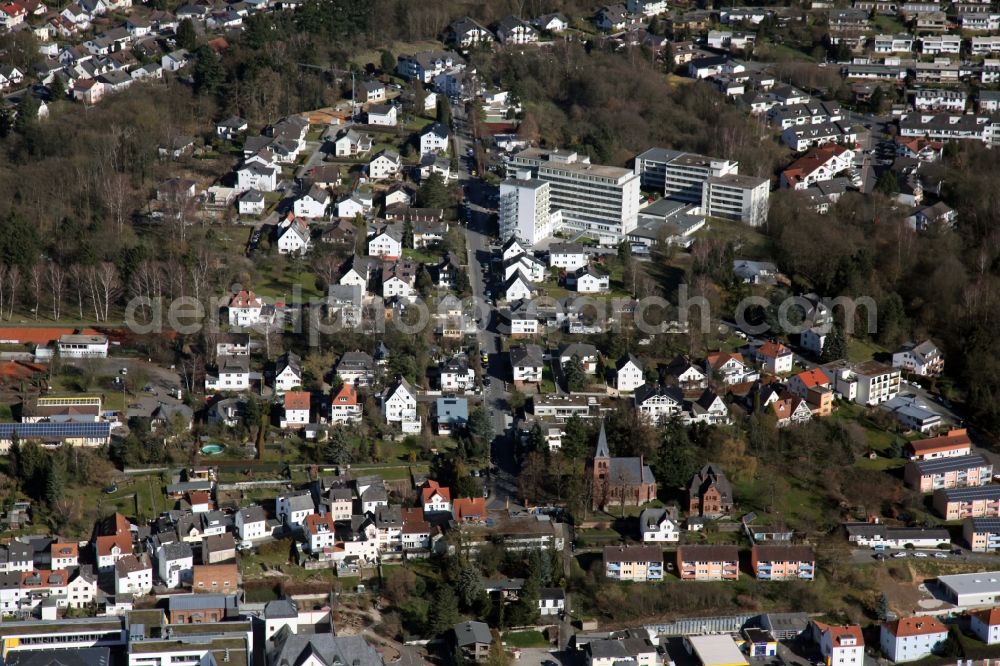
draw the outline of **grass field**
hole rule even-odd
[[[503,635],[502,640],[509,647],[532,648],[548,647],[549,643],[545,638],[541,632],[533,630],[507,633]]]

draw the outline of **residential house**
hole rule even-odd
[[[613,580],[637,582],[653,582],[663,580],[664,570],[664,559],[663,550],[657,546],[605,546],[603,553],[603,559],[605,576]]]
[[[226,532],[219,534],[210,534],[204,537],[202,541],[202,562],[207,565],[212,565],[235,560],[237,547],[236,540],[234,534],[230,532]]]
[[[573,272],[585,267],[589,264],[589,258],[582,245],[575,243],[553,243],[549,249],[549,266],[564,270],[568,273]]]
[[[732,385],[756,381],[760,375],[746,364],[742,355],[738,353],[716,352],[706,355],[706,373],[711,378],[719,380],[726,385]]]
[[[972,552],[997,552],[1000,548],[1000,517],[970,517],[963,520],[963,538]]]
[[[252,542],[256,540],[260,540],[270,535],[270,531],[267,526],[267,519],[264,510],[261,506],[255,505],[238,510],[234,515],[234,526],[237,534],[242,542]]]
[[[275,393],[281,395],[295,388],[303,386],[303,374],[301,364],[301,358],[293,352],[289,351],[282,355],[277,361],[275,366],[274,385]]]
[[[296,218],[290,212],[287,218],[278,224],[277,248],[279,254],[305,254],[311,247],[311,240],[309,227],[304,221]]]
[[[576,292],[589,294],[596,293],[607,293],[610,288],[610,276],[606,273],[592,266],[589,265],[580,269],[570,276],[567,277],[567,286],[574,287]]]
[[[298,428],[303,427],[310,422],[310,408],[311,396],[309,392],[305,391],[289,391],[284,394],[284,413],[280,423],[282,428]]]
[[[440,369],[440,385],[442,390],[447,391],[468,391],[475,387],[475,372],[470,368],[466,359],[462,357],[456,357],[444,363]]]
[[[379,257],[389,260],[395,260],[402,256],[402,242],[403,238],[402,229],[395,225],[385,225],[376,231],[374,235],[368,240],[368,255],[374,257]]]
[[[496,25],[495,32],[497,39],[503,44],[509,44],[520,45],[536,43],[538,40],[538,32],[531,24],[523,20],[512,15],[508,15],[501,18]]]
[[[786,395],[777,398],[767,404],[766,409],[774,416],[775,420],[776,426],[780,428],[803,423],[812,419],[812,412],[808,404],[804,399],[794,396]]]
[[[421,155],[448,152],[449,134],[448,129],[440,123],[435,122],[425,127],[421,132],[419,136],[419,146]]]
[[[256,189],[250,189],[243,194],[239,199],[238,210],[241,215],[254,215],[258,216],[264,213],[266,205],[266,199],[263,192]]]
[[[363,103],[382,103],[386,101],[386,87],[384,83],[376,80],[366,80],[361,82],[360,87],[360,94],[362,97],[359,101]]]
[[[538,345],[532,344],[512,346],[509,351],[509,356],[513,374],[513,381],[516,386],[522,386],[526,384],[539,384],[542,380],[543,367],[544,363],[542,349]]]
[[[368,125],[395,127],[398,121],[397,116],[397,109],[395,105],[391,104],[373,104],[368,107],[367,114],[367,121]]]
[[[780,179],[780,187],[789,189],[804,190],[818,182],[831,180],[839,174],[853,167],[855,153],[847,147],[834,144],[810,149],[782,172]]]
[[[948,628],[932,615],[903,618],[883,623],[880,630],[880,646],[883,653],[893,662],[900,663],[919,660],[931,656],[942,649],[948,637]]]
[[[277,497],[275,504],[277,517],[281,523],[290,528],[297,528],[302,526],[307,516],[315,514],[315,506],[312,494],[308,491],[298,491]]]
[[[752,547],[751,556],[751,568],[757,580],[813,580],[815,575],[816,559],[812,548],[805,545],[773,544],[756,544]]]
[[[469,17],[463,17],[452,22],[446,29],[445,42],[464,48],[472,47],[493,42],[494,36],[488,29]]]
[[[645,379],[642,366],[639,360],[630,353],[626,353],[617,361],[615,369],[614,384],[615,389],[620,393],[631,393],[645,383]]]
[[[464,660],[473,663],[485,662],[489,654],[493,641],[493,637],[489,626],[483,622],[473,621],[465,621],[456,624],[453,630],[456,647],[462,655]]]
[[[690,514],[710,518],[718,518],[732,515],[734,510],[734,503],[732,486],[725,474],[717,464],[709,463],[704,466],[693,478],[688,487],[688,510]]]
[[[118,560],[115,564],[115,594],[122,595],[144,596],[151,593],[153,586],[153,567],[148,554],[143,553],[139,555],[130,554]]]
[[[437,434],[441,436],[446,436],[452,433],[464,429],[468,421],[468,401],[464,398],[438,398],[434,405],[434,418]]]
[[[351,128],[341,134],[334,142],[334,152],[337,157],[353,157],[370,152],[373,142],[373,136]]]
[[[972,613],[970,619],[970,629],[975,636],[988,645],[995,645],[1000,643],[1000,608],[993,608]]]
[[[779,343],[773,342],[767,342],[754,350],[753,354],[762,367],[763,371],[773,374],[785,374],[791,372],[794,361],[794,355],[790,349]]]
[[[639,517],[639,529],[643,543],[652,543],[675,542],[679,541],[680,536],[677,512],[668,507],[661,507],[657,508],[648,508],[643,510]]]
[[[331,198],[329,192],[325,189],[317,185],[313,185],[306,194],[301,197],[294,202],[293,207],[294,213],[296,217],[307,218],[325,218],[327,210],[331,202]]]
[[[633,400],[637,412],[654,425],[662,425],[682,413],[684,405],[684,399],[682,391],[675,387],[667,387],[645,383],[637,388],[634,393]]]
[[[193,552],[190,544],[182,541],[162,544],[156,552],[157,572],[159,578],[166,587],[171,588],[180,587],[182,583],[190,582],[193,565]]]
[[[451,492],[449,488],[441,486],[437,481],[428,478],[420,489],[421,493],[421,505],[424,513],[443,512],[452,513],[452,505]]]
[[[828,666],[856,666],[864,662],[864,640],[860,626],[856,625],[832,626],[814,620],[811,624],[811,633],[813,641],[818,644],[822,656]]]
[[[374,180],[381,180],[398,176],[401,171],[401,159],[398,153],[387,149],[381,152],[369,162],[368,173],[369,177]]]
[[[242,356],[222,356],[217,359],[217,371],[215,375],[206,374],[205,381],[205,388],[206,392],[230,391],[234,392],[245,391],[250,388],[250,374],[248,357]]]
[[[922,493],[928,493],[939,489],[984,486],[992,482],[993,465],[977,453],[972,455],[911,461],[904,468],[904,480],[906,485]]]
[[[361,420],[363,408],[359,401],[356,387],[352,384],[345,381],[341,387],[331,400],[331,415],[330,420],[331,424],[341,424],[356,423]]]
[[[666,368],[664,372],[667,382],[680,388],[685,390],[702,389],[707,388],[707,377],[704,372],[695,365],[685,356],[677,355]]]
[[[825,417],[832,414],[833,402],[832,382],[820,367],[798,373],[788,380],[787,386],[789,393],[806,401],[813,416]]]
[[[420,423],[416,410],[416,391],[404,378],[400,378],[386,390],[383,399],[383,408],[386,420],[391,423],[399,423],[405,432],[415,427],[418,433],[420,428]]]
[[[833,382],[833,388],[843,399],[867,406],[877,405],[889,401],[899,393],[900,381],[900,371],[873,360],[856,364],[845,361],[836,361],[822,366],[823,371]]]
[[[909,373],[921,376],[935,376],[943,372],[944,364],[944,356],[940,349],[930,340],[926,340],[918,344],[910,342],[905,344],[893,353],[892,365]]]
[[[949,521],[972,517],[1000,517],[1000,485],[988,485],[979,487],[970,487],[935,490],[933,498],[934,509],[940,516]]]
[[[688,581],[706,581],[737,580],[739,576],[739,552],[737,546],[713,545],[684,545],[677,548],[677,568],[680,579]]]
[[[374,380],[374,371],[375,363],[371,356],[364,352],[354,351],[356,352],[344,352],[335,368],[335,373],[343,382],[352,384],[358,387],[369,386]]]

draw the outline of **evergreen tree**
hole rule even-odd
[[[180,21],[178,25],[175,37],[176,42],[179,48],[187,49],[189,51],[194,51],[197,46],[197,34],[192,19],[186,18]]]
[[[876,607],[876,613],[879,620],[883,622],[888,620],[891,614],[889,600],[886,594],[882,593],[878,599]]]
[[[449,195],[443,179],[439,173],[432,173],[421,185],[416,194],[416,202],[418,207],[429,208],[446,208],[449,203]]]
[[[459,598],[463,606],[467,609],[471,609],[478,604],[485,591],[478,570],[467,562],[460,571],[457,583],[457,590]]]
[[[545,437],[540,424],[537,420],[533,425],[531,430],[529,433],[529,439],[528,450],[539,453],[546,453],[547,449]]]
[[[439,635],[451,629],[458,622],[460,617],[457,597],[451,587],[446,584],[441,584],[435,592],[428,615],[428,631],[434,635]]]
[[[450,126],[451,118],[451,109],[449,101],[445,95],[439,95],[437,103],[437,121],[446,126],[446,127]]]
[[[343,429],[339,428],[331,431],[328,441],[324,450],[324,458],[329,464],[343,465],[351,462],[351,457],[346,434]]]
[[[408,219],[404,223],[401,243],[403,248],[414,248],[413,227],[412,222]]]
[[[824,363],[847,358],[847,340],[841,327],[835,325],[831,329],[824,342],[821,358]]]
[[[208,46],[204,45],[196,50],[196,60],[193,72],[194,92],[199,95],[213,95],[219,92],[225,81],[225,73],[219,56]]]
[[[589,458],[593,453],[594,444],[592,440],[592,433],[586,423],[578,416],[574,414],[566,422],[565,433],[562,439],[562,451],[564,455],[572,459],[582,459]]]
[[[586,376],[582,362],[580,358],[577,354],[573,354],[571,358],[563,366],[563,373],[566,383],[567,389],[572,392],[582,391],[586,385]]]
[[[887,168],[879,177],[875,185],[875,189],[886,196],[893,197],[899,193],[899,187],[896,174]]]
[[[53,76],[53,82],[48,86],[51,99],[53,102],[65,99],[66,95],[65,86],[61,77],[59,76]]]
[[[45,489],[45,498],[50,507],[54,507],[57,502],[63,498],[65,490],[66,478],[64,463],[61,456],[53,455],[48,466]]]
[[[481,443],[487,443],[492,441],[495,435],[495,430],[493,421],[488,410],[481,407],[473,410],[469,415],[468,428],[470,435]]]
[[[14,130],[20,134],[25,134],[37,121],[37,116],[39,105],[37,101],[31,93],[26,90],[18,102],[14,124]]]
[[[380,56],[380,62],[382,73],[389,73],[393,71],[396,64],[396,59],[390,50],[382,50]]]

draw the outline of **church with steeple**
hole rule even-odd
[[[602,421],[595,454],[590,465],[592,477],[592,510],[611,506],[632,505],[638,506],[657,498],[657,484],[651,468],[644,463],[643,457],[611,457],[604,425]]]

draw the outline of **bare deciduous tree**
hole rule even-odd
[[[38,320],[40,304],[40,299],[45,280],[45,267],[40,263],[32,266],[29,275],[30,284],[34,299],[34,306],[33,311],[34,315],[34,319]]]
[[[66,281],[66,272],[55,262],[48,262],[46,277],[51,296],[52,315],[54,320],[60,319],[64,288]]]

